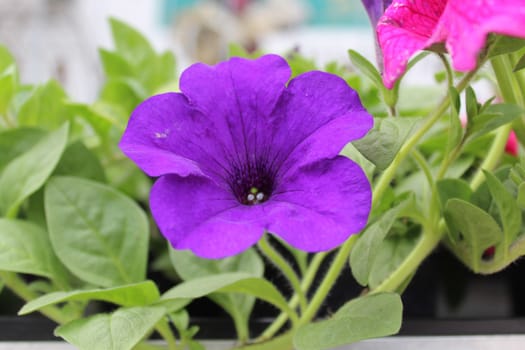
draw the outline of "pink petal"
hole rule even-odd
[[[384,71],[383,80],[386,87],[392,88],[395,82],[403,73],[406,69],[408,61],[414,53],[429,46],[429,40],[440,17],[446,4],[446,0],[398,0],[393,2],[379,21],[377,28],[377,34],[380,46],[383,52],[384,62]]]
[[[468,71],[476,68],[478,55],[485,45],[488,33],[494,33],[525,38],[525,1],[521,0],[472,0],[468,1],[462,0],[449,0],[431,38],[430,42],[443,42],[446,38],[446,47],[452,58],[454,69],[461,71]]]

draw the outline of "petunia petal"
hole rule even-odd
[[[375,28],[378,21],[388,7],[392,2],[392,0],[361,0],[364,6],[369,18],[373,28]]]
[[[173,173],[185,176],[192,174],[202,174],[198,164],[191,159],[186,158],[186,154],[179,149],[175,152],[177,142],[182,144],[188,133],[194,130],[192,122],[196,114],[189,106],[187,100],[183,95],[175,93],[168,93],[151,97],[137,107],[130,118],[128,125],[119,144],[120,149],[150,176],[158,176],[169,173]]]
[[[190,249],[197,255],[204,258],[220,258],[233,255],[243,251],[257,242],[264,232],[264,227],[261,221],[260,206],[246,206],[239,204],[235,198],[228,192],[219,187],[212,181],[203,177],[195,176],[182,177],[174,175],[166,175],[157,180],[151,191],[150,198],[150,205],[153,216],[161,232],[175,249]]]
[[[414,53],[427,47],[430,45],[429,40],[433,33],[435,27],[443,11],[446,1],[442,0],[394,0],[380,19],[376,29],[380,47],[383,53],[384,67],[383,80],[386,87],[392,88],[396,80],[403,74],[406,69],[407,63]]]
[[[373,125],[373,118],[364,108],[361,104],[358,94],[348,86],[344,80],[334,75],[321,72],[309,72],[298,76],[292,80],[275,110],[276,119],[271,133],[274,135],[271,143],[272,147],[281,150],[274,162],[280,164],[281,176],[291,168],[315,162],[321,159],[335,157],[348,142],[364,136]]]
[[[467,1],[463,0],[448,0],[447,4],[431,39],[432,42],[440,42],[446,40],[446,47],[452,58],[453,66],[456,70],[465,71],[473,70],[476,66],[478,55],[485,45],[488,33],[494,33],[525,38],[525,1],[501,0],[496,1],[486,0]]]
[[[270,118],[277,102],[285,88],[291,74],[290,68],[284,59],[275,55],[266,55],[254,60],[239,58],[232,58],[215,66],[210,66],[203,64],[196,64],[187,69],[182,75],[180,81],[180,89],[189,99],[193,106],[202,112],[207,118],[229,154],[247,155],[256,154],[257,150],[268,146],[271,135],[267,132],[272,122]]]
[[[343,242],[352,234],[357,233],[365,227],[371,206],[371,190],[369,182],[360,167],[348,158],[340,156],[333,159],[326,159],[300,169],[297,173],[293,174],[277,189],[277,193],[273,194],[270,200],[272,209],[267,211],[268,231],[282,238],[291,245],[302,250],[314,252],[335,248]]]

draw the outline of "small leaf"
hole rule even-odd
[[[18,313],[20,315],[25,315],[50,305],[71,301],[81,301],[100,300],[123,306],[142,306],[154,303],[155,301],[159,300],[160,296],[159,292],[155,284],[151,281],[145,281],[139,283],[111,288],[105,289],[78,290],[65,292],[61,291],[47,294],[26,303]]]
[[[43,229],[36,225],[20,220],[0,219],[0,270],[32,274],[45,277],[52,278],[59,274],[62,268],[57,258],[54,254],[47,233]]]
[[[84,179],[68,177],[55,177],[49,181],[45,189],[45,211],[52,244],[60,260],[79,278],[94,285],[108,287],[142,281],[145,275],[148,245],[148,223],[145,213],[134,201],[110,187]]]
[[[521,56],[521,57],[518,61],[513,70],[513,72],[516,72],[522,70],[524,67],[525,69],[525,54]]]
[[[476,272],[479,271],[482,255],[485,249],[489,247],[494,246],[502,240],[503,234],[497,222],[486,212],[472,204],[462,200],[453,198],[449,200],[445,207],[444,217],[450,232],[451,247],[458,257],[468,266]]]
[[[27,126],[37,126],[48,130],[52,130],[58,127],[71,118],[65,107],[66,95],[60,84],[53,80],[44,85],[37,87],[32,94],[20,108],[17,118],[20,125]]]
[[[227,293],[241,293],[251,295],[268,302],[272,304],[290,315],[294,314],[281,294],[271,283],[262,278],[254,277],[245,273],[236,272],[234,273],[227,273],[212,275],[191,280],[182,283],[169,290],[162,295],[162,300],[176,299],[181,298],[185,299],[190,298],[199,298],[216,292]]]
[[[54,132],[50,133],[39,141],[36,145],[9,163],[0,176],[0,213],[11,215],[25,199],[40,188],[48,178],[57,164],[65,148],[68,135],[68,125],[64,124],[61,128]]]
[[[18,82],[19,78],[16,63],[14,58],[9,51],[5,46],[0,45],[0,115],[5,115],[9,108],[10,103],[14,96],[16,92],[18,86]]]
[[[477,98],[474,91],[469,85],[466,89],[465,93],[466,99],[466,103],[467,117],[469,122],[473,121],[476,117],[478,113],[478,103]]]
[[[365,157],[375,165],[378,170],[383,170],[388,167],[403,144],[405,140],[409,135],[414,127],[419,121],[419,119],[413,118],[374,118],[374,126],[365,137],[352,143]]]
[[[508,247],[514,240],[520,232],[522,223],[522,213],[516,201],[501,182],[494,175],[486,171],[484,173],[486,181],[494,201],[497,207],[500,220],[503,230],[505,242],[504,246]]]
[[[124,57],[130,64],[134,65],[142,62],[145,58],[153,56],[155,54],[152,47],[144,36],[136,30],[123,22],[111,17],[110,24],[113,38],[118,54]]]
[[[369,79],[370,79],[375,86],[379,89],[383,89],[384,88],[381,76],[379,72],[372,63],[363,56],[356,51],[352,50],[349,50],[348,53],[351,61],[354,66]]]
[[[473,120],[468,130],[468,136],[470,140],[478,138],[494,130],[503,125],[511,122],[524,115],[525,111],[524,109],[516,105],[510,104],[493,104],[483,109]]]
[[[525,46],[525,39],[515,37],[499,35],[494,37],[489,47],[489,53],[488,58],[503,54],[510,53],[519,50]]]
[[[465,201],[469,201],[472,195],[472,191],[468,183],[461,179],[452,179],[445,179],[438,181],[436,185],[440,200],[441,205],[444,210],[446,204],[449,199],[453,198],[457,198],[461,199]]]
[[[107,350],[130,350],[150,332],[153,328],[162,318],[166,311],[163,306],[149,306],[147,307],[140,307],[122,308],[111,314],[100,314],[86,318],[75,320],[59,327],[55,331],[55,335],[60,336],[70,343],[82,350],[102,349]]]
[[[369,295],[355,299],[346,304],[338,310],[336,314],[330,319],[306,325],[298,329],[294,339],[294,345],[299,350],[316,350],[329,349],[366,339],[381,337],[395,334],[400,330],[402,319],[402,304],[401,299],[398,294],[392,293],[382,293]]]
[[[394,222],[400,210],[400,205],[387,211],[376,221],[366,228],[352,250],[350,257],[350,265],[353,275],[357,282],[364,286],[368,284],[369,275],[382,242],[388,233]]]
[[[99,49],[100,58],[101,60],[105,75],[109,78],[115,78],[130,77],[134,75],[134,71],[132,66],[127,62],[126,58],[122,57],[119,53],[110,51],[103,49]]]

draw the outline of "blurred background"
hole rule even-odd
[[[284,54],[295,50],[322,65],[330,61],[349,62],[346,49],[351,48],[360,52],[370,59],[374,58],[373,36],[366,14],[358,0],[136,0],[132,2],[123,0],[88,1],[73,0],[0,0],[0,43],[7,46],[16,58],[20,68],[22,81],[28,83],[42,83],[51,78],[58,80],[65,88],[73,100],[89,102],[95,99],[103,78],[97,48],[112,48],[108,17],[114,17],[128,23],[144,34],[157,50],[171,50],[175,52],[179,71],[195,61],[214,63],[227,57],[229,43],[237,43],[249,51],[259,49],[265,52]]]

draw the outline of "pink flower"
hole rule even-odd
[[[380,19],[376,29],[379,42],[384,58],[384,71],[383,80],[386,87],[391,88],[395,82],[404,72],[408,61],[415,52],[428,48],[435,44],[444,43],[446,49],[451,55],[454,69],[461,71],[470,71],[476,67],[479,52],[484,48],[488,33],[494,33],[525,38],[525,0],[394,0]]]

